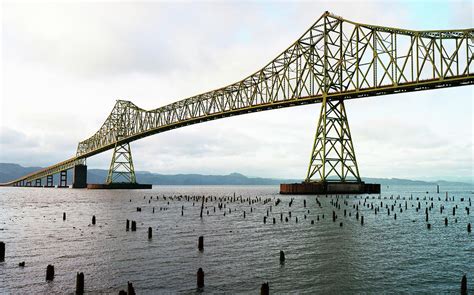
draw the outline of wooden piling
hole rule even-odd
[[[461,282],[461,295],[467,295],[467,279],[466,275],[463,275]]]
[[[127,219],[126,222],[126,231],[129,231],[130,225],[130,220]]]
[[[127,282],[127,295],[136,295],[132,282]]]
[[[285,261],[285,255],[283,251],[280,251],[280,264],[283,264]]]
[[[199,288],[203,288],[204,286],[204,273],[202,269],[203,268],[199,268],[197,272],[197,287]]]
[[[472,232],[471,231],[471,223],[468,223],[467,228],[468,233]]]
[[[131,231],[136,231],[136,221],[132,221],[131,226]]]
[[[365,216],[361,215],[361,225],[364,225],[364,217]]]
[[[49,265],[47,266],[46,275],[46,281],[53,281],[54,279],[54,267],[53,265]]]
[[[203,251],[204,247],[204,240],[203,236],[199,236],[198,241],[198,247],[199,251]]]
[[[269,295],[269,286],[268,281],[267,283],[263,283],[261,286],[260,293],[262,295]]]
[[[96,218],[94,214],[92,217],[92,225],[95,225],[96,223]]]
[[[5,244],[4,242],[0,242],[0,262],[3,262],[5,259]]]
[[[77,273],[76,280],[76,294],[78,295],[82,295],[84,292],[84,275],[81,271],[81,273]]]
[[[152,239],[152,229],[150,226],[148,229],[148,239]]]
[[[202,218],[204,206],[204,197],[202,197],[202,201],[200,214],[200,218]]]
[[[67,220],[66,219],[66,212],[63,212],[63,221]]]

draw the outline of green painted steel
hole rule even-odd
[[[129,101],[118,100],[110,115],[95,134],[79,143],[75,157],[8,183],[8,185],[19,184],[49,175],[74,166],[77,162],[99,153],[154,134],[189,125],[236,115],[299,105],[322,102],[326,113],[338,106],[343,109],[343,100],[364,97],[467,85],[474,84],[474,29],[426,31],[417,31],[377,26],[353,22],[326,12],[295,42],[263,68],[239,82],[149,111],[141,109]],[[337,170],[336,176],[343,180],[347,176],[360,177],[351,141],[350,146],[340,147],[342,154],[352,157],[354,164],[342,164],[343,168]],[[312,160],[306,181],[327,179],[328,173],[312,173],[310,168],[319,165]],[[342,122],[339,127],[348,130],[348,124]],[[339,161],[349,161],[342,155]]]
[[[125,144],[117,145],[114,149],[112,160],[110,166],[108,175],[106,181],[107,184],[116,183],[136,183],[136,178],[134,170],[133,162],[130,145],[129,143],[123,143]]]

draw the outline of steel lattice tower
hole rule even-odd
[[[345,108],[343,100],[329,101],[324,97],[322,104],[309,166],[307,176],[304,182],[323,181],[361,181],[358,168],[350,130]],[[314,179],[315,176],[319,178]],[[336,178],[329,178],[332,176]]]

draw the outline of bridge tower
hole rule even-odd
[[[109,170],[106,182],[108,184],[120,182],[125,183],[129,183],[136,184],[136,179],[133,162],[130,145],[128,142],[123,144],[116,144],[114,148],[113,154]]]
[[[136,179],[131,151],[130,142],[120,143],[118,142],[127,136],[129,129],[130,123],[133,122],[133,115],[130,110],[129,106],[129,102],[119,100],[114,107],[108,119],[109,128],[113,129],[115,132],[115,137],[116,141],[110,166],[106,182],[107,184],[118,183],[125,183],[136,184]]]
[[[342,99],[333,101],[327,100],[324,94],[314,142],[307,174],[305,182],[326,182],[330,181],[347,182],[361,182],[350,130],[344,103]]]

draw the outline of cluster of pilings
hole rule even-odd
[[[362,226],[368,221],[364,216],[369,214],[378,215],[384,215],[395,220],[400,219],[410,210],[425,214],[426,229],[432,229],[429,221],[433,214],[436,202],[442,214],[444,209],[450,202],[454,203],[455,197],[448,197],[444,199],[425,196],[416,198],[412,196],[406,197],[396,196],[384,197],[380,196],[328,195],[308,197],[314,199],[316,207],[307,205],[307,199],[303,199],[302,207],[296,208],[294,204],[294,198],[290,198],[287,202],[277,197],[243,197],[234,195],[230,196],[178,195],[149,197],[148,204],[153,200],[161,200],[165,202],[165,206],[159,209],[166,211],[170,202],[185,202],[192,203],[192,207],[197,207],[200,213],[198,218],[204,218],[217,215],[226,216],[238,214],[245,220],[249,214],[263,213],[262,219],[264,224],[286,223],[290,222],[299,223],[304,222],[314,225],[316,221],[325,219],[324,213],[318,214],[310,212],[322,208],[321,199],[326,198],[333,207],[332,214],[332,221],[343,228],[344,222],[352,222],[350,218]],[[197,273],[197,288],[204,288],[204,270],[200,267]],[[465,200],[461,198],[460,202],[465,202],[464,213],[469,215],[471,203],[471,198]],[[198,240],[198,251],[203,251],[204,239],[201,235]],[[267,281],[261,287],[262,294],[268,294],[269,285]],[[280,251],[280,262],[283,266],[285,260],[285,253]],[[180,205],[179,212],[182,217],[186,209],[186,205]],[[454,216],[459,204],[455,204],[453,208]],[[467,226],[468,233],[472,232],[470,222]],[[448,217],[440,220],[445,222]],[[456,217],[454,222],[458,223]]]
[[[453,196],[444,198],[425,196],[420,197],[393,195],[389,197],[375,196],[327,195],[307,197],[300,203],[294,204],[294,198],[263,197],[259,196],[249,197],[237,196],[234,192],[233,196],[194,195],[148,196],[143,197],[145,204],[130,200],[131,211],[139,212],[139,214],[155,213],[155,202],[160,202],[159,211],[169,211],[170,202],[181,202],[177,214],[184,216],[188,207],[196,207],[187,214],[192,214],[199,210],[201,219],[217,215],[226,216],[232,215],[238,218],[246,219],[249,214],[253,215],[253,220],[257,220],[261,217],[265,226],[271,226],[277,223],[304,223],[312,225],[321,220],[325,219],[325,214],[316,212],[323,208],[322,200],[327,198],[332,212],[331,220],[337,226],[342,228],[348,222],[356,223],[363,227],[367,220],[366,216],[372,213],[372,219],[376,216],[385,216],[396,222],[404,217],[407,212],[411,212],[410,217],[417,216],[425,223],[428,230],[432,229],[435,221],[444,227],[458,223],[458,215],[463,214],[470,215],[471,198],[457,198]],[[83,272],[78,272],[76,279],[76,294],[82,294],[84,290],[84,276]],[[199,290],[204,288],[204,269],[199,267],[196,274],[196,285]],[[126,231],[137,232],[137,221],[126,219]],[[46,281],[54,280],[55,270],[53,265],[48,265],[46,269]],[[197,236],[197,250],[204,253],[204,236]],[[136,294],[132,283],[127,282],[127,291],[121,290],[119,294]],[[261,294],[269,294],[270,284],[266,281],[260,288]],[[148,240],[153,243],[153,230],[151,226],[145,226]],[[5,260],[5,243],[0,242],[0,262]],[[279,262],[283,266],[286,260],[285,251],[279,251]],[[467,279],[465,275],[462,280],[462,289],[467,290]],[[467,222],[467,232],[471,234],[471,224]],[[96,225],[96,216],[92,215],[92,225]],[[307,200],[314,200],[314,205],[308,206]],[[62,219],[66,221],[66,212],[62,212]],[[25,267],[25,261],[19,263],[19,267]],[[175,211],[170,211],[173,215]]]

